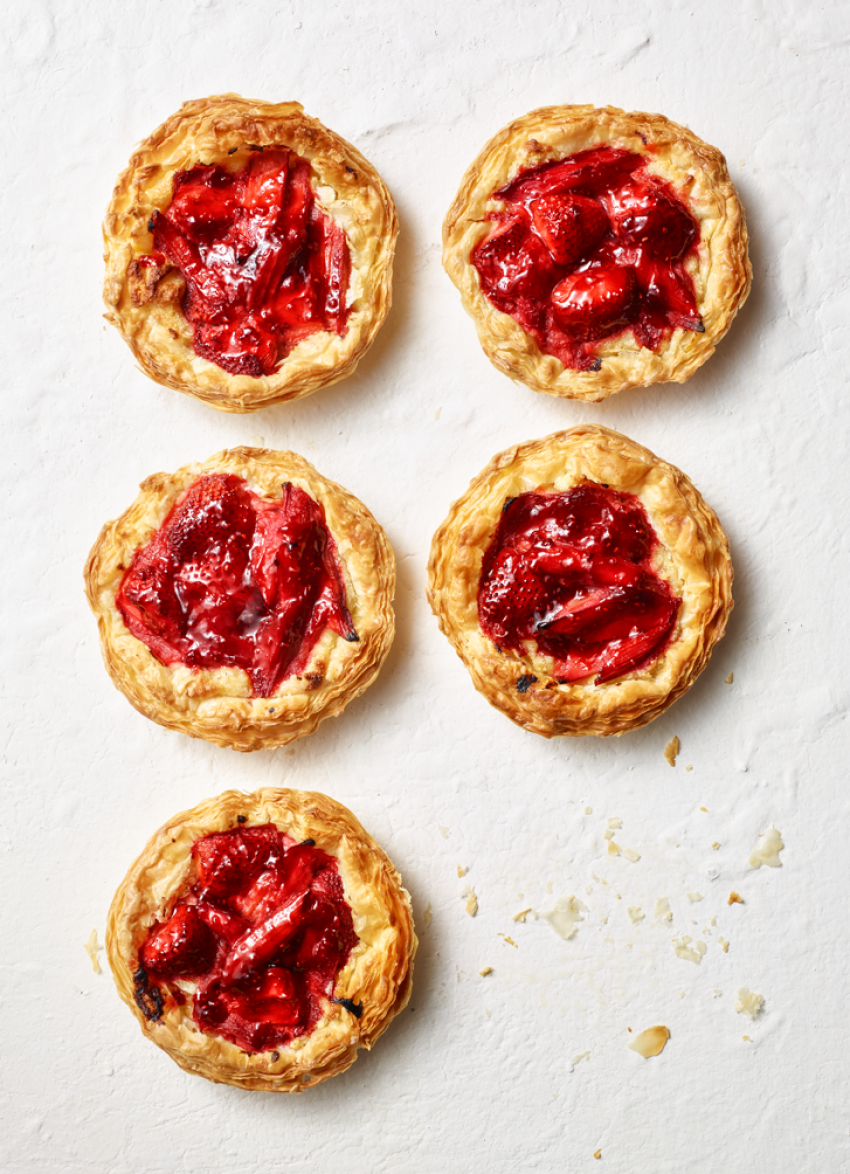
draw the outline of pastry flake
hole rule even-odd
[[[377,172],[356,148],[309,116],[297,102],[271,104],[226,94],[189,102],[139,145],[117,183],[104,223],[106,316],[130,346],[142,370],[157,382],[195,396],[226,412],[244,412],[305,396],[352,373],[386,317],[391,301],[391,270],[398,228],[393,199]]]
[[[525,729],[547,736],[616,735],[642,726],[660,714],[694,683],[724,630],[731,605],[732,570],[728,542],[716,516],[684,474],[624,436],[598,425],[586,425],[512,448],[496,456],[452,508],[433,538],[429,566],[429,599],[439,624],[488,701]],[[587,548],[587,541],[606,510],[620,513],[625,526],[614,550]],[[625,618],[636,617],[645,595],[648,626],[633,639],[604,639],[609,620],[617,636],[619,599],[626,600]],[[578,500],[578,537],[569,538],[572,522],[562,511]],[[510,517],[515,515],[524,523],[510,531]],[[535,531],[535,516],[544,523]]]
[[[107,921],[107,954],[120,996],[136,1016],[144,1033],[187,1071],[240,1088],[297,1093],[349,1068],[361,1047],[370,1048],[409,1000],[416,945],[409,897],[388,857],[346,808],[323,794],[266,788],[248,795],[231,790],[175,817],[152,837],[116,892]],[[220,843],[247,837],[265,838],[262,852],[220,850]],[[328,950],[337,952],[327,965]]]
[[[491,139],[468,169],[443,225],[443,264],[475,323],[482,349],[499,370],[535,390],[562,397],[598,401],[622,389],[662,381],[684,382],[711,354],[749,293],[752,278],[744,213],[721,153],[688,130],[660,115],[585,106],[553,106],[536,110],[516,120]]]
[[[394,556],[382,528],[357,498],[322,476],[296,453],[237,447],[171,474],[155,474],[143,482],[137,500],[120,518],[104,526],[85,567],[87,598],[98,620],[103,658],[114,683],[140,712],[163,726],[242,751],[277,747],[312,732],[325,717],[338,715],[376,677],[393,637]]]

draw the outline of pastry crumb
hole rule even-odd
[[[715,928],[717,924],[717,915],[712,915],[709,919],[709,924]]]
[[[442,407],[437,407],[434,412],[434,420],[437,421],[441,418]]]
[[[746,1034],[742,1036],[742,1040],[748,1042],[753,1042],[750,1036]]]
[[[720,947],[724,953],[728,953],[730,942],[724,938],[720,937],[718,939],[718,943]]]
[[[700,893],[688,891],[686,895],[691,902],[694,903],[702,901],[704,898]]]
[[[693,767],[693,765],[692,764],[688,764],[685,768],[686,772],[692,771]]]
[[[724,683],[729,684],[733,683],[734,677],[734,673],[730,672],[728,676],[724,679]]]
[[[670,1037],[669,1029],[661,1024],[646,1029],[638,1034],[627,1046],[645,1058],[649,1058],[659,1055],[663,1050]]]
[[[754,1021],[760,1015],[763,1009],[765,1000],[762,995],[750,991],[747,987],[743,987],[738,990],[736,999],[734,1005],[734,1010],[738,1013],[745,1014]]]
[[[669,901],[667,897],[658,897],[654,911],[654,915],[657,920],[664,922],[668,922],[672,921],[673,915],[669,905]]]
[[[641,859],[640,854],[635,850],[630,848],[622,849],[622,854],[625,859],[631,863],[635,863]]]
[[[775,827],[771,827],[764,833],[760,834],[759,839],[749,858],[749,866],[754,869],[758,869],[763,865],[774,868],[781,867],[782,863],[779,858],[779,853],[785,846],[781,838],[781,834]]]
[[[678,736],[674,736],[668,743],[664,750],[664,756],[666,760],[671,767],[675,766],[676,760],[680,750],[680,740]]]
[[[612,840],[615,834],[614,829],[608,828],[603,834],[603,838],[608,841]]]
[[[593,1158],[596,1159],[601,1159],[602,1155],[601,1149],[597,1149],[593,1154]]]
[[[479,971],[479,975],[482,977],[485,977],[493,973],[493,966],[486,966]]]
[[[429,903],[426,908],[423,914],[423,921],[426,928],[430,926],[432,922],[433,916],[432,918],[431,904]]]
[[[555,900],[553,909],[549,911],[537,911],[536,915],[548,922],[557,935],[565,940],[571,939],[577,931],[579,921],[583,920],[582,914],[588,911],[587,906],[573,895]]]
[[[588,815],[592,815],[593,813],[593,808],[589,807],[585,807],[585,814]]]
[[[517,943],[513,939],[507,935],[501,932],[496,935],[501,937],[506,943],[518,949]]]
[[[608,841],[608,855],[619,855],[621,851],[620,847],[616,843],[613,839]]]
[[[713,997],[717,998],[722,996],[723,993],[721,989],[717,988],[714,988],[713,993]]]
[[[736,903],[745,903],[743,898],[734,890],[729,894],[727,901],[727,905],[730,906]]]
[[[457,868],[457,877],[460,878],[464,877],[468,872],[468,868],[458,865]]]
[[[525,923],[527,915],[532,912],[531,906],[519,912],[513,916],[513,921],[523,923]]]
[[[589,1059],[590,1055],[590,1051],[588,1050],[574,1056],[571,1062],[571,1067],[575,1067],[578,1063],[585,1059]]]
[[[708,810],[705,806],[700,806],[699,810],[707,814]]]
[[[689,935],[682,935],[681,939],[674,939],[674,951],[679,958],[692,962],[699,965],[707,950],[705,943],[701,941],[696,941],[691,946],[692,940]]]
[[[439,833],[444,839],[448,838],[450,834],[450,830],[447,826],[437,825]]]
[[[98,952],[103,948],[98,944],[97,935],[97,930],[93,929],[87,940],[84,944],[84,948],[89,955],[94,973],[98,974],[102,973],[101,967],[99,963]]]
[[[470,890],[466,901],[465,910],[470,917],[475,917],[477,914],[479,906],[477,897],[474,890]]]
[[[623,827],[621,818],[617,817],[612,817],[607,820],[607,827],[610,829],[620,829]]]
[[[719,842],[716,841],[711,844],[712,850],[716,851],[720,849],[721,845]]]
[[[637,924],[644,919],[645,915],[644,914],[639,906],[629,906],[627,912],[632,924]]]

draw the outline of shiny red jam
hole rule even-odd
[[[139,1004],[148,1018],[159,1019],[164,1002],[163,989],[182,1005],[186,996],[174,980],[185,979],[196,981],[192,1010],[193,1021],[205,1032],[222,1037],[248,1052],[259,1052],[283,1045],[313,1029],[333,995],[336,978],[358,941],[335,859],[308,841],[299,844],[270,824],[214,833],[195,841],[192,850],[197,880],[176,903],[167,919],[153,926],[141,948],[134,976]],[[361,1006],[341,1000],[359,1018]]]
[[[294,346],[316,331],[329,331],[344,336],[348,314],[346,303],[351,261],[344,231],[324,213],[311,186],[310,162],[285,149],[258,149],[248,164],[233,173],[217,165],[200,165],[174,175],[172,202],[165,211],[155,213],[150,223],[154,250],[179,270],[186,283],[181,309],[192,328],[194,351],[231,374],[258,377],[271,374]]]
[[[504,210],[487,214],[494,230],[472,250],[471,260],[478,273],[482,291],[496,308],[512,317],[536,340],[542,351],[559,359],[566,368],[597,371],[602,365],[595,348],[600,341],[630,329],[639,344],[654,351],[674,327],[703,332],[692,281],[683,261],[699,247],[699,226],[682,198],[672,187],[647,170],[648,157],[619,149],[601,146],[524,171],[491,197],[503,202]]]
[[[554,657],[553,677],[561,684],[595,676],[596,685],[649,665],[661,654],[671,638],[680,601],[652,568],[652,557],[658,541],[643,507],[637,497],[588,482],[564,493],[527,493],[506,501],[500,522],[484,557],[478,595],[480,629],[500,648],[525,653],[530,641],[541,655]],[[536,678],[527,675],[518,679],[517,688],[523,693]]]
[[[318,639],[327,628],[350,641],[358,640],[345,600],[345,590],[333,540],[327,528],[322,506],[299,487],[287,482],[278,501],[262,500],[236,475],[214,474],[199,477],[174,506],[149,544],[136,553],[115,601],[128,629],[165,665],[180,663],[195,668],[239,667],[249,675],[255,696],[270,697],[283,680],[304,670]]]

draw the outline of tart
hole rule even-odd
[[[105,945],[120,996],[136,1015],[144,1033],[186,1070],[213,1081],[251,1090],[300,1092],[352,1066],[361,1047],[370,1048],[409,1000],[416,945],[409,896],[389,858],[345,807],[323,794],[266,788],[248,795],[231,790],[175,817],[152,837],[116,892],[109,914]]]
[[[490,140],[467,171],[443,225],[444,266],[473,318],[484,353],[499,370],[539,392],[596,402],[624,388],[662,381],[684,382],[710,355],[749,293],[751,278],[744,213],[721,153],[688,130],[660,115],[585,106],[555,106],[538,109],[513,122]]]
[[[135,502],[116,520],[105,524],[90,554],[85,571],[87,596],[98,621],[104,662],[115,684],[141,713],[165,727],[242,751],[278,747],[315,730],[321,719],[338,713],[374,681],[395,632],[392,607],[395,579],[393,552],[380,525],[357,499],[294,453],[237,447],[171,473],[147,477]]]
[[[244,412],[305,396],[352,373],[386,317],[391,302],[391,273],[398,223],[393,199],[377,172],[356,148],[304,112],[297,102],[271,104],[227,94],[189,102],[139,145],[117,182],[104,222],[106,319],[118,328],[145,373],[158,382],[199,398],[226,412]]]
[[[585,425],[513,448],[496,456],[455,504],[433,538],[429,567],[429,600],[441,627],[487,700],[523,728],[543,736],[620,735],[656,718],[694,683],[724,631],[731,604],[732,569],[727,538],[716,516],[684,474],[626,437],[601,426]]]

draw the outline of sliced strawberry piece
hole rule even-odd
[[[248,930],[249,925],[245,918],[236,915],[204,901],[200,901],[193,906],[199,916],[216,936],[231,944],[243,935]]]
[[[225,960],[221,974],[222,983],[226,986],[241,979],[246,975],[259,968],[274,954],[283,947],[299,928],[301,911],[309,889],[304,889],[251,929],[233,945]]]
[[[205,972],[213,963],[217,949],[216,937],[192,906],[183,905],[178,907],[169,919],[155,928],[145,942],[140,953],[140,961],[146,970],[162,977],[171,978],[195,975]]]
[[[640,635],[608,648],[602,656],[597,684],[602,684],[616,677],[638,669],[657,658],[669,638],[673,621],[678,607],[678,601],[671,601],[670,606],[663,620]]]
[[[564,329],[577,334],[610,330],[614,326],[627,324],[635,305],[637,282],[632,268],[610,265],[571,274],[556,286],[552,294],[552,302],[557,319]]]
[[[545,244],[555,261],[562,265],[571,266],[597,247],[609,229],[608,217],[602,205],[596,200],[581,195],[556,193],[544,196],[530,205],[533,227]]]
[[[687,274],[674,265],[644,257],[637,265],[636,274],[648,310],[661,316],[670,326],[702,332],[704,328],[697,307],[692,283]]]
[[[274,867],[284,854],[281,833],[271,824],[236,828],[206,836],[194,843],[192,850],[198,874],[199,897],[204,900],[233,898],[250,886],[264,869]]]
[[[521,623],[532,624],[537,611],[546,605],[546,595],[543,585],[538,577],[525,563],[524,558],[512,549],[501,550],[478,595],[479,619],[496,642],[507,637],[509,629]]]
[[[608,147],[596,147],[573,155],[567,159],[543,165],[526,176],[521,175],[494,194],[497,198],[513,201],[529,201],[551,193],[580,190],[584,192],[591,192],[622,183],[627,176],[643,164],[642,157],[625,150]]]
[[[199,555],[206,556],[214,549],[236,544],[249,548],[253,539],[254,513],[247,487],[242,479],[229,474],[210,474],[199,478],[191,486],[175,508],[163,529],[163,538],[178,561],[185,561]]]

